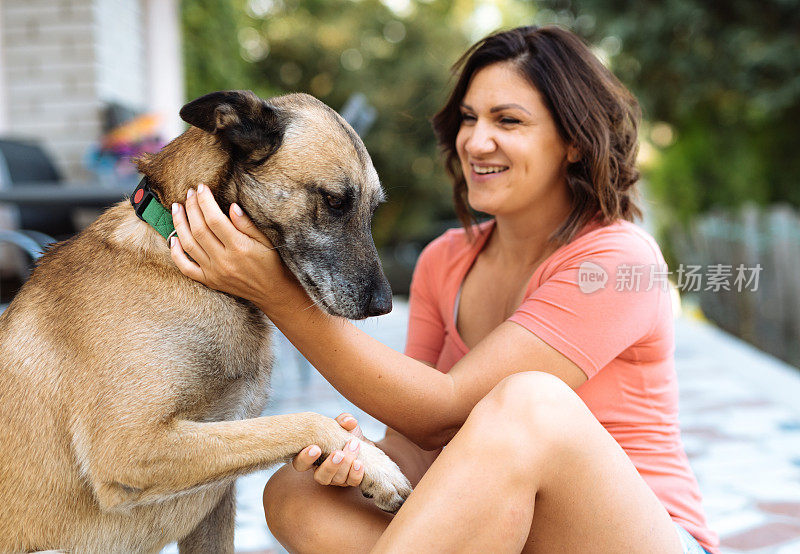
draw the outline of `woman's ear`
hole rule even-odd
[[[572,145],[569,145],[567,151],[567,159],[569,163],[575,163],[581,159],[580,150],[576,147]]]

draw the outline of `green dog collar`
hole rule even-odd
[[[138,184],[131,197],[131,202],[138,217],[149,224],[167,240],[175,230],[170,212],[162,206],[149,187],[146,176]]]

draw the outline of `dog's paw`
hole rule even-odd
[[[408,480],[398,467],[383,451],[376,447],[362,442],[358,458],[364,463],[364,476],[360,487],[363,495],[368,498],[372,498],[379,508],[390,513],[395,513],[413,490]]]

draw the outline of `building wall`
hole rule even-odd
[[[0,134],[40,140],[69,180],[82,180],[92,178],[82,165],[85,154],[102,134],[103,111],[107,102],[117,102],[136,110],[157,111],[164,115],[163,137],[170,140],[183,129],[176,117],[184,98],[183,78],[180,61],[178,0],[0,0]]]
[[[94,2],[94,29],[96,58],[97,94],[101,100],[120,103],[136,109],[146,108],[146,67],[144,14],[140,0],[103,0]]]
[[[86,150],[100,134],[101,101],[96,92],[97,76],[93,0],[72,0],[65,2],[42,0],[3,0],[0,4],[0,20],[2,24],[3,83],[5,88],[6,117],[4,135],[39,138],[68,177],[75,178],[86,177],[80,162]]]

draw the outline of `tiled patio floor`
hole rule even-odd
[[[697,319],[685,316],[676,321],[676,359],[681,391],[681,417],[684,443],[700,484],[711,527],[721,535],[723,553],[781,554],[800,553],[800,372]],[[281,342],[278,362],[273,381],[274,394],[264,415],[312,410],[334,417],[343,411],[356,413],[368,437],[381,437],[382,426],[341,397],[318,373],[298,361],[290,345]],[[266,529],[261,501],[263,486],[271,472],[266,470],[239,480],[236,546],[238,553],[283,551]],[[398,299],[392,314],[361,324],[366,331],[397,350],[403,349],[408,306]]]

